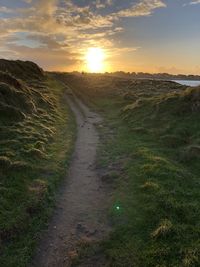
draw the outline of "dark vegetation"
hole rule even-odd
[[[56,186],[66,173],[66,169],[72,149],[75,129],[73,117],[67,107],[64,98],[64,93],[65,89],[63,85],[55,81],[49,74],[48,76],[35,64],[31,62],[13,61],[0,60],[0,266],[8,267],[15,266],[19,267],[26,266],[29,260],[35,245],[38,239],[39,232],[46,222],[53,206],[53,200]]]
[[[137,72],[133,72],[115,71],[117,72],[107,73],[106,72],[105,76],[110,77],[120,78],[129,79],[144,79],[163,80],[169,80],[167,81],[174,80],[188,80],[195,81],[193,80],[199,81],[200,79],[200,75],[194,75],[190,74],[190,75],[179,74],[175,75],[176,74],[162,73],[153,73]],[[94,78],[96,78],[97,74],[91,74],[85,73],[73,72],[74,75],[79,76],[83,74],[86,75],[90,76],[91,79],[91,75],[93,75]],[[102,74],[98,74],[101,78]]]
[[[153,73],[155,74],[139,72],[137,73],[133,72],[133,73],[128,72],[128,73],[121,71],[117,71],[119,72],[116,72],[108,74],[108,75],[125,78],[138,79],[146,79],[171,80],[200,80],[200,76],[198,75],[188,75],[180,74],[176,75],[167,73]]]
[[[73,88],[75,93],[92,107],[100,112],[105,118],[104,124],[100,126],[102,144],[100,150],[99,163],[103,169],[107,168],[110,173],[103,181],[115,191],[112,200],[113,205],[110,210],[110,214],[114,229],[109,239],[103,243],[104,252],[108,260],[108,266],[119,267],[127,267],[131,266],[142,267],[200,267],[200,179],[200,87],[193,88],[182,86],[172,82],[167,82],[147,80],[134,81],[118,78],[95,75],[67,75],[56,74],[59,78]]]

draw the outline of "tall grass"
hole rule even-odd
[[[12,74],[0,72],[0,79],[0,157],[0,261],[0,265],[5,267],[26,266],[29,260],[38,239],[39,232],[47,220],[53,206],[53,199],[55,195],[56,187],[64,176],[69,160],[72,151],[75,132],[74,119],[63,98],[65,89],[60,83],[55,81],[51,76],[44,77],[44,73],[32,63],[12,62],[9,65],[7,61],[6,70],[11,71]],[[19,80],[13,76],[20,74],[21,67],[23,67],[23,80]],[[0,60],[0,70],[3,63]],[[29,78],[28,83],[24,77]],[[35,82],[30,82],[33,77]]]

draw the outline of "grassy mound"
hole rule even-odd
[[[38,233],[47,218],[53,203],[53,198],[55,191],[55,187],[64,175],[67,163],[73,146],[74,126],[73,118],[67,107],[63,97],[65,88],[50,76],[44,77],[43,71],[33,63],[27,62],[16,62],[0,61],[0,68],[9,70],[12,74],[0,71],[0,184],[0,265],[5,267],[18,266],[26,266],[38,237]],[[21,79],[16,78],[15,75]]]
[[[113,153],[127,154],[134,160],[130,160],[126,169],[129,175],[128,186],[118,190],[118,200],[120,195],[120,200],[124,214],[113,214],[120,217],[120,221],[126,219],[126,224],[116,224],[116,230],[107,245],[107,249],[109,256],[113,257],[111,266],[200,266],[200,243],[199,222],[200,216],[198,199],[200,199],[199,189],[195,186],[199,183],[200,159],[199,149],[200,127],[198,122],[200,118],[199,101],[200,88],[189,88],[178,92],[166,93],[158,92],[150,97],[142,97],[124,107],[121,116],[128,125],[123,126],[118,141],[118,149]],[[122,259],[118,261],[116,257],[111,254],[118,252]],[[119,146],[127,147],[123,152],[119,151]],[[123,178],[119,183],[119,187],[124,184]],[[140,131],[136,129],[143,129],[146,131]],[[125,243],[125,247],[120,245]]]
[[[135,129],[143,124],[143,128],[149,129],[158,139],[160,141],[160,145],[167,147],[170,149],[177,149],[174,152],[174,159],[181,161],[185,159],[190,165],[189,159],[195,161],[195,157],[199,161],[199,156],[198,149],[200,137],[200,126],[198,122],[200,118],[200,87],[196,87],[194,88],[188,88],[183,91],[163,94],[149,98],[140,98],[131,104],[127,105],[123,110],[123,116],[129,123],[130,127],[134,126]]]
[[[179,114],[187,112],[195,111],[199,111],[200,93],[200,87],[195,87],[193,88],[187,88],[184,90],[178,91],[174,90],[174,91],[169,93],[165,93],[157,91],[156,95],[152,94],[148,97],[138,96],[137,103],[141,103],[140,107],[144,107],[143,103],[145,102],[150,104],[153,108],[152,112],[156,111],[160,111],[169,108],[169,113],[174,112],[174,113],[178,112]],[[138,106],[135,101],[134,103],[130,104],[132,105],[126,107],[125,110],[132,110],[138,107]]]
[[[0,98],[1,120],[6,124],[12,123],[14,119],[20,120],[27,117],[28,115],[32,114],[36,115],[46,111],[45,110],[50,110],[55,113],[56,111],[56,103],[54,100],[53,95],[49,95],[47,87],[43,88],[43,91],[37,89],[37,87],[30,87],[25,83],[13,77],[11,74],[0,72]]]
[[[14,61],[2,59],[0,59],[0,71],[7,72],[13,75],[17,78],[24,80],[43,80],[45,76],[45,75],[42,69],[36,64],[32,62],[28,61],[25,62],[20,60]]]

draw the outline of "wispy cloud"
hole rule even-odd
[[[163,1],[159,0],[145,0],[143,1],[142,1],[137,4],[132,5],[131,7],[127,9],[121,10],[117,13],[116,14],[117,16],[122,17],[129,17],[146,16],[151,15],[154,10],[158,8],[165,7],[166,7],[166,5]]]
[[[183,4],[184,8],[186,6],[193,5],[200,4],[200,0],[193,0],[195,1],[191,1],[188,3]]]
[[[13,10],[7,7],[3,6],[1,6],[0,9],[0,13],[7,13],[10,14],[8,13],[13,13]]]
[[[195,0],[197,1],[193,1],[189,3],[191,5],[200,4],[200,0]]]

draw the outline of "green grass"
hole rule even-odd
[[[113,201],[112,216],[115,230],[113,232],[109,241],[105,243],[105,251],[109,259],[110,266],[174,266],[199,266],[200,262],[200,231],[199,224],[200,214],[199,209],[200,205],[198,200],[200,199],[199,184],[199,159],[195,154],[193,160],[180,161],[179,156],[181,148],[162,144],[159,140],[160,128],[156,128],[157,121],[141,120],[149,114],[142,110],[143,114],[135,114],[130,117],[135,119],[135,125],[132,119],[129,125],[119,118],[118,108],[115,115],[106,121],[106,125],[112,124],[112,128],[117,129],[115,138],[107,142],[103,150],[102,157],[106,157],[104,164],[105,167],[112,162],[118,162],[120,158],[128,158],[124,171],[117,183],[117,187]],[[191,120],[186,117],[184,122],[182,119],[178,124],[178,120],[173,122],[173,118],[167,118],[172,121],[173,127],[169,130],[178,131],[184,130],[186,125],[190,128],[190,136],[199,133],[199,129],[195,128]],[[104,106],[105,113],[110,114],[113,110],[115,106],[110,102],[106,110]],[[138,131],[138,125],[147,131]],[[116,205],[120,207],[120,210],[116,210]],[[162,130],[164,125],[160,124]],[[195,123],[197,118],[193,118]],[[174,135],[178,138],[178,134]],[[176,128],[174,124],[176,121]]]
[[[14,117],[15,111],[12,110],[9,116],[2,116],[0,126],[1,127],[0,138],[1,149],[0,154],[0,266],[11,267],[22,267],[27,266],[38,240],[41,229],[45,227],[54,206],[54,201],[56,194],[56,190],[66,174],[74,144],[76,130],[74,117],[68,107],[64,98],[64,89],[63,85],[56,81],[49,75],[43,82],[39,84],[35,81],[31,86],[25,82],[21,82],[23,89],[20,90],[12,84],[6,83],[8,88],[5,94],[0,95],[1,100],[10,105],[18,105],[18,109],[23,110],[24,117]],[[8,98],[7,94],[12,90],[15,97],[19,93],[23,98],[16,101],[12,102],[12,92]],[[28,107],[32,106],[31,112],[23,105],[28,100]]]
[[[80,89],[78,84],[74,90],[92,107],[102,114],[104,121],[100,128],[101,136],[101,143],[98,160],[101,167],[106,170],[108,166],[113,166],[112,172],[118,172],[118,176],[111,176],[108,185],[113,192],[110,216],[113,226],[113,230],[109,239],[102,243],[104,252],[107,258],[107,266],[116,267],[195,267],[200,266],[200,202],[199,179],[200,163],[199,144],[200,136],[199,89],[186,89],[182,86],[178,92],[166,93],[167,83],[162,91],[162,83],[155,89],[153,94],[149,97],[148,82],[146,80],[146,87],[132,88],[132,95],[134,95],[134,90],[142,92],[142,96],[132,100],[124,98],[123,90],[114,90],[112,95],[109,88],[109,95],[102,95],[101,88],[94,95],[93,86],[96,82],[93,77],[89,77],[84,87],[84,77]]]

